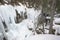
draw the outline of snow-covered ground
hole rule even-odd
[[[49,34],[41,34],[39,35],[31,36],[25,40],[60,40],[60,36],[53,35]]]

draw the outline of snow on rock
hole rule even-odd
[[[38,21],[38,17],[41,13],[41,10],[36,10],[33,8],[28,8],[20,3],[19,2],[20,6],[14,6],[14,7],[11,5],[6,5],[8,4],[2,5],[0,7],[0,16],[2,21],[5,21],[9,29],[9,30],[6,34],[8,38],[8,40],[41,40],[39,39],[44,40],[57,40],[58,39],[59,40],[59,37],[52,35],[47,35],[49,34],[45,35],[37,35],[33,36],[33,32],[32,32],[35,28],[35,26],[36,26]],[[28,18],[23,20],[23,21],[17,24],[15,23],[15,19],[14,19],[16,16],[15,8],[17,10],[20,15],[22,15],[22,11],[24,16],[25,11],[26,13],[27,11],[27,16]],[[33,30],[29,30],[29,28],[32,28]],[[0,20],[0,22],[1,22],[1,21]],[[54,37],[54,38],[53,39],[53,37]]]
[[[1,17],[0,18],[0,40],[2,36],[3,39],[4,28]]]
[[[23,40],[28,37],[32,35],[33,35],[32,30],[31,32],[28,28],[28,23],[27,25],[28,21],[30,22],[30,26],[31,24],[32,23],[27,19],[25,20],[23,20],[20,24],[16,24],[17,28],[16,30],[19,32],[19,35],[17,39],[19,40]],[[19,39],[19,37],[20,37],[20,38]]]
[[[28,34],[31,34],[32,32],[28,30],[27,25],[26,25],[27,23],[23,21],[23,22],[19,23],[19,24],[16,24],[14,19],[16,15],[16,13],[15,13],[15,8],[12,6],[11,5],[7,5],[7,4],[3,5],[0,6],[0,13],[1,15],[0,15],[2,17],[2,20],[4,20],[6,22],[6,24],[9,29],[8,32],[6,33],[6,36],[8,37],[8,40],[17,40],[17,39],[24,40],[24,38],[28,36]],[[20,9],[20,12],[21,10],[23,11],[24,9],[23,7],[22,8],[21,7],[17,7],[17,9]],[[11,21],[11,24],[10,21]],[[16,25],[18,25],[16,26]],[[17,37],[19,37],[17,38]],[[20,8],[21,8],[21,9]],[[4,10],[3,9],[4,9]],[[23,10],[22,9],[23,9]]]
[[[38,11],[33,8],[27,8],[27,13],[28,19],[34,20],[37,16],[38,17],[39,14],[41,14],[41,10],[38,10]]]
[[[15,28],[16,28],[15,24],[15,20],[14,19],[16,15],[15,8],[14,10],[13,6],[5,4],[6,5],[1,5],[0,8],[0,15],[2,19],[3,22],[4,20],[7,26],[8,30],[7,34],[6,32],[6,36],[7,36],[9,40],[13,40],[14,39],[15,40],[16,36],[19,36],[17,35],[18,33]],[[4,26],[3,27],[4,29]],[[4,31],[4,30],[3,29],[3,31]]]
[[[36,28],[38,20],[38,16],[41,14],[41,10],[36,10],[33,8],[27,8],[27,18],[30,20],[32,20]]]
[[[26,9],[25,11],[25,7],[21,6],[15,6],[15,10],[16,8],[18,12],[19,13],[23,14],[21,12],[25,13],[23,12],[27,11],[27,14],[28,18],[27,19],[22,21],[21,23],[17,24],[16,24],[18,32],[19,32],[20,36],[20,40],[22,40],[26,37],[24,36],[28,36],[32,34],[33,34],[32,31],[29,30],[29,28],[32,28],[34,31],[34,21],[36,24],[37,20],[37,19],[39,15],[41,12],[41,10],[38,10],[38,11],[33,8],[26,8]],[[21,3],[21,5],[22,5],[22,4]]]
[[[16,14],[14,8],[10,5],[4,4],[6,5],[1,5],[0,8],[0,13],[2,17],[6,23],[7,26],[9,27],[10,24],[8,23],[11,21],[13,25],[15,23],[14,18]],[[12,14],[13,14],[13,15],[12,16]]]
[[[25,6],[20,3],[19,2],[20,6],[18,5],[13,7],[18,11],[18,12],[21,16],[23,13],[23,16],[26,10],[25,8],[27,7]]]
[[[15,30],[10,30],[5,34],[7,35],[7,39],[10,40],[16,40],[18,35],[18,32]]]
[[[28,28],[34,28],[34,24],[32,20],[27,19],[27,22],[28,26],[27,24]]]

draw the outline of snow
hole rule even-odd
[[[17,38],[18,32],[15,30],[10,30],[6,33],[8,40],[15,40]]]
[[[2,27],[3,30],[4,31],[4,26],[2,25],[2,21],[5,21],[8,28],[8,32],[6,32],[6,33],[4,32],[7,37],[8,40],[25,40],[26,39],[30,40],[29,37],[32,37],[31,40],[33,40],[32,38],[34,37],[33,34],[35,33],[31,31],[35,30],[35,27],[37,25],[38,17],[41,14],[41,10],[36,10],[34,8],[28,8],[20,3],[19,2],[20,6],[17,6],[15,5],[14,7],[12,5],[7,5],[7,4],[3,5],[0,6],[0,22],[1,24],[0,25]],[[27,16],[29,17],[27,19],[22,20],[23,21],[17,24],[15,22],[16,13],[15,10],[17,10],[19,14],[22,14],[21,12],[23,12],[23,16],[25,12],[27,12]],[[40,39],[39,37],[43,38],[48,37],[47,35],[45,35],[43,36],[43,35],[35,35],[36,36],[36,38],[39,38],[39,39],[35,39],[35,40],[39,40]],[[52,38],[52,37],[55,37],[53,35],[50,36],[49,34],[49,37],[51,37],[52,39],[54,40],[54,38]],[[29,30],[29,28],[32,28],[33,30]],[[49,39],[50,40],[50,38]],[[52,36],[52,37],[51,37]],[[58,37],[59,38],[59,37]],[[47,38],[46,38],[47,39]]]
[[[55,34],[60,33],[60,25],[54,25],[53,28],[54,29],[56,30]]]
[[[7,4],[3,5],[0,6],[0,15],[2,19],[2,21],[5,21],[6,24],[8,29],[8,32],[4,34],[6,34],[6,36],[8,36],[8,39],[13,39],[11,37],[14,37],[16,35],[17,35],[15,32],[16,32],[15,29],[16,27],[15,27],[15,21],[14,20],[15,15],[17,14],[15,13],[15,9],[13,8],[13,6],[10,5],[7,5]],[[4,26],[0,26],[4,28]],[[9,22],[11,21],[12,23]],[[0,22],[1,24],[2,22]],[[11,32],[10,30],[12,30]],[[13,33],[13,36],[12,36]],[[9,18],[11,18],[9,19]],[[11,19],[11,20],[10,19]],[[3,31],[4,31],[4,30]],[[15,31],[15,32],[14,31]],[[15,33],[15,34],[14,33]],[[9,36],[8,35],[9,35]]]
[[[54,23],[60,23],[60,18],[55,18],[54,21]]]
[[[46,17],[46,19],[51,19],[51,17]]]
[[[55,16],[53,23],[53,29],[57,30],[56,31],[55,34],[60,33],[60,18],[56,17]],[[57,23],[57,24],[56,25],[56,23]]]
[[[60,36],[53,35],[49,34],[41,34],[39,35],[31,36],[25,40],[60,40]]]
[[[33,8],[27,8],[27,13],[28,19],[29,19],[33,20],[37,18],[35,17],[38,17],[39,14],[41,14],[41,10],[38,10],[38,11]]]
[[[31,26],[29,25],[34,26],[32,25],[31,24],[31,21],[28,19],[24,20],[22,20],[24,21],[19,24],[16,24],[17,28],[16,30],[18,31],[20,36],[20,40],[24,40],[25,38],[31,36],[29,35],[33,35],[32,30],[31,32],[28,28],[28,26]],[[29,22],[29,23],[28,24],[28,22]],[[20,26],[20,27],[19,28],[19,26]]]
[[[26,20],[22,20],[24,21],[18,24],[15,23],[14,18],[16,16],[15,13],[16,15],[15,11],[15,7],[12,6],[10,5],[4,4],[6,5],[1,5],[0,8],[1,12],[0,13],[3,19],[1,20],[4,20],[6,23],[9,29],[9,30],[6,34],[6,35],[8,38],[8,40],[15,40],[16,38],[16,40],[21,39],[19,40],[24,40],[25,36],[28,36],[32,34],[32,30],[31,32],[28,28],[29,26],[33,27],[34,26],[32,22],[33,21],[28,19]],[[20,11],[24,12],[25,10],[23,7],[19,6],[16,7],[19,11]],[[10,18],[11,18],[12,23],[9,23],[10,21],[9,17]],[[4,10],[3,11],[3,9],[4,9]],[[12,14],[13,14],[13,15],[12,16]],[[18,36],[18,34],[19,34],[19,35]],[[17,38],[17,37],[18,37],[19,38]]]
[[[0,40],[2,40],[3,36],[2,32],[1,34],[0,32]]]
[[[10,5],[2,5],[1,7],[0,5],[0,10],[1,10],[0,14],[1,14],[8,27],[9,27],[10,18],[9,20],[10,17],[13,24],[15,23],[14,20],[15,14],[16,16],[14,8]],[[3,9],[4,9],[4,10],[3,11]],[[13,15],[12,16],[12,14],[13,14]]]
[[[4,30],[4,28],[1,17],[0,15],[0,40],[4,39],[3,38],[3,33],[5,33]]]
[[[14,7],[18,12],[21,16],[23,11],[23,15],[24,14],[26,10],[26,6],[25,6],[20,3],[19,2],[20,6],[16,5],[18,6],[14,6]]]
[[[41,14],[41,10],[38,10],[38,11],[33,8],[27,8],[27,17],[28,19],[33,21],[34,25],[35,25],[34,28],[36,28],[38,20],[38,16]]]

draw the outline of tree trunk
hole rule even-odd
[[[50,25],[49,30],[49,34],[52,34],[53,29],[52,31],[53,27],[52,28],[53,24],[53,21],[55,9],[55,1],[57,0],[52,0],[51,12],[51,16]]]

